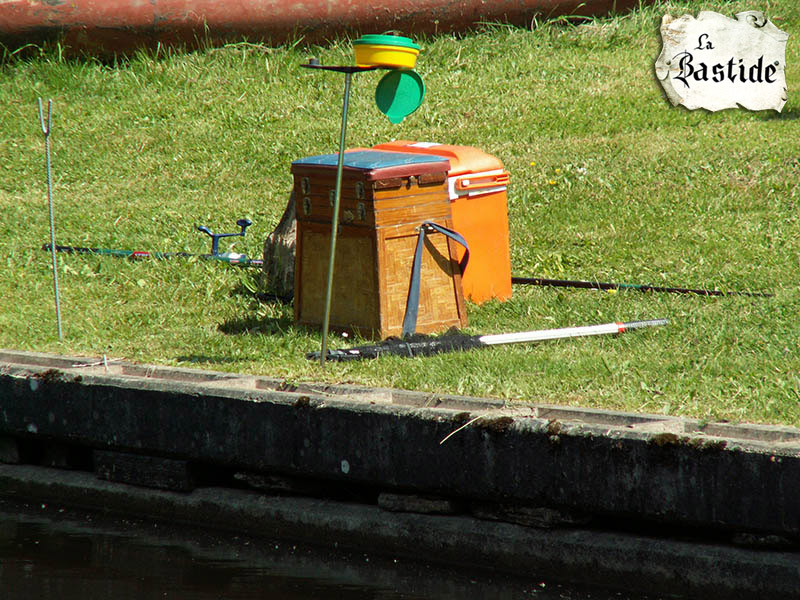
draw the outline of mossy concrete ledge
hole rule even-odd
[[[176,459],[251,472],[288,475],[454,498],[566,509],[592,515],[635,517],[665,523],[794,536],[800,533],[800,431],[787,427],[702,423],[691,419],[534,405],[515,405],[491,400],[347,386],[289,384],[282,380],[185,369],[154,367],[16,352],[0,352],[0,434],[22,441],[40,439],[78,447]]]
[[[101,479],[179,490],[190,496],[225,483],[290,482],[282,491],[310,490],[309,496],[353,490],[351,497],[385,499],[383,507],[402,511],[404,497],[416,497],[406,506],[430,506],[485,525],[492,519],[527,525],[552,526],[600,540],[610,530],[669,538],[676,533],[697,539],[700,555],[714,544],[728,545],[734,540],[770,545],[745,555],[760,579],[750,590],[800,594],[800,556],[796,554],[800,522],[800,430],[788,427],[705,423],[690,419],[519,403],[393,390],[317,384],[293,384],[271,378],[0,350],[0,461],[56,465],[93,472]],[[7,476],[1,494],[42,493],[43,484],[11,486]],[[64,499],[92,496],[76,494],[74,481]],[[521,557],[527,542],[514,538]],[[593,557],[580,570],[588,577]],[[137,482],[137,468],[149,473]],[[363,531],[355,538],[367,540],[369,531]]]

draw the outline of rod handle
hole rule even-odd
[[[670,322],[665,318],[661,318],[659,319],[654,319],[633,321],[621,323],[618,323],[621,333],[627,330],[666,325]]]

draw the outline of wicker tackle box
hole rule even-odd
[[[331,329],[356,331],[362,335],[383,338],[400,334],[407,303],[412,268],[420,226],[426,220],[451,229],[452,223],[447,174],[450,165],[447,158],[377,150],[357,149],[344,153],[342,182],[330,319]],[[291,167],[297,218],[294,313],[296,323],[319,326],[323,321],[338,154],[328,154],[295,160]],[[416,332],[431,333],[466,325],[466,315],[455,243],[439,232],[426,235],[422,256],[420,296]]]

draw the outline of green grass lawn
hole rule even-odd
[[[662,317],[671,325],[617,337],[575,339],[413,359],[387,358],[361,364],[329,364],[324,370],[303,355],[320,347],[320,332],[294,326],[291,306],[256,301],[257,272],[200,260],[130,261],[106,257],[58,255],[64,339],[57,338],[50,256],[40,248],[50,239],[43,139],[38,120],[36,98],[53,99],[52,146],[57,244],[137,250],[208,252],[210,239],[193,229],[201,223],[216,231],[235,231],[238,217],[254,221],[246,236],[222,241],[223,248],[256,256],[283,211],[291,186],[290,164],[295,158],[337,150],[343,81],[339,74],[312,72],[298,66],[314,55],[324,64],[351,64],[351,45],[345,39],[324,47],[237,45],[188,53],[143,54],[115,64],[61,58],[55,48],[25,60],[6,54],[0,70],[0,230],[0,348],[118,357],[143,362],[272,375],[292,380],[324,380],[725,420],[800,424],[800,275],[800,191],[800,6],[793,0],[664,2],[626,15],[577,23],[540,23],[528,30],[497,25],[463,36],[425,38],[417,69],[428,86],[424,104],[400,125],[392,125],[373,103],[379,72],[354,77],[347,142],[353,148],[401,138],[476,146],[502,160],[512,177],[508,194],[513,275],[738,290],[770,290],[772,298],[679,296],[668,294],[515,287],[512,300],[469,306],[469,333],[496,333]],[[761,9],[790,36],[787,51],[789,99],[782,113],[733,110],[711,113],[671,107],[652,74],[660,49],[659,25],[662,13],[696,13],[705,8],[731,16],[740,10]]]

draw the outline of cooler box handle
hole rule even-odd
[[[502,173],[487,175],[477,175],[473,177],[467,176],[463,176],[457,179],[455,183],[455,188],[460,191],[467,191],[480,189],[493,188],[501,186],[507,186],[510,180],[510,175],[508,171],[503,171]]]

